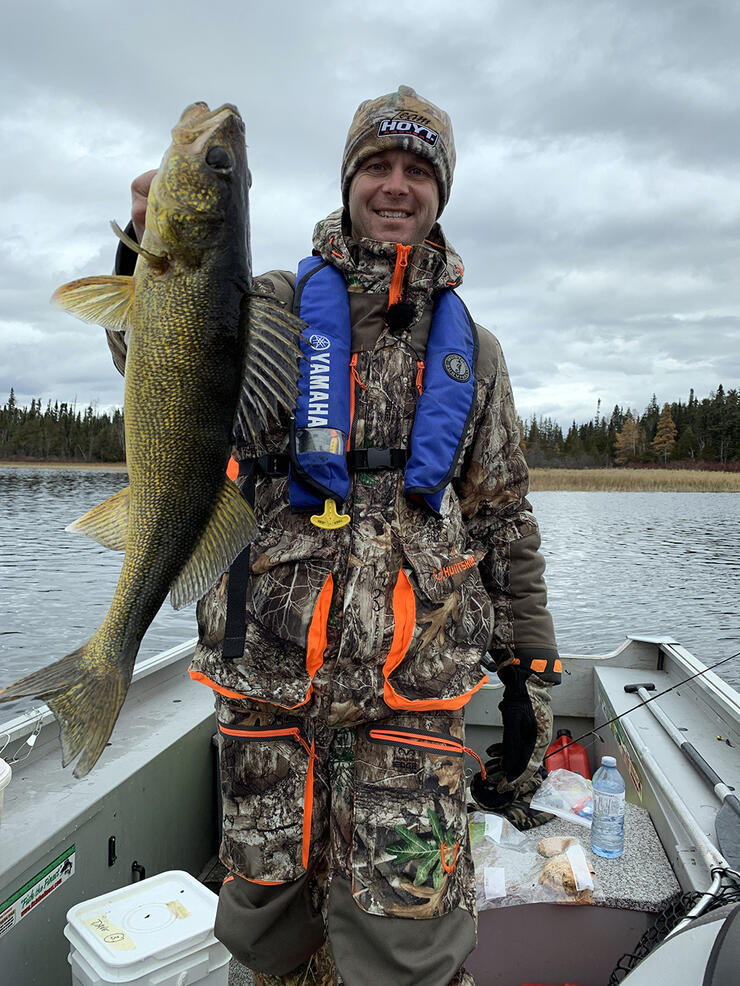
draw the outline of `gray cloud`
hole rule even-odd
[[[5,13],[0,49],[0,137],[3,143],[0,255],[0,401],[12,386],[19,398],[120,404],[123,384],[111,366],[102,330],[78,322],[47,304],[52,291],[66,279],[109,271],[116,245],[107,220],[126,220],[131,177],[158,163],[179,112],[193,99],[237,103],[246,119],[252,181],[252,236],[255,269],[290,268],[309,250],[313,223],[338,205],[338,168],[349,119],[359,101],[407,82],[451,112],[459,163],[443,227],[467,263],[463,296],[477,319],[501,337],[522,416],[550,415],[564,426],[620,404],[641,411],[654,392],[661,403],[740,382],[740,279],[736,276],[740,228],[736,162],[740,154],[740,92],[736,53],[740,13],[735,2],[532,0],[468,3],[451,18],[448,3],[378,1],[370,7],[343,3],[211,4],[182,0],[177,6],[136,1],[112,10],[86,0],[50,0],[43,8],[17,5]]]

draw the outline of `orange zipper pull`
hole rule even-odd
[[[367,386],[361,380],[357,369],[358,353],[353,353],[350,362],[352,381],[362,389],[367,389]]]
[[[347,438],[347,450],[349,451],[351,443],[351,439],[355,410],[355,387],[358,386],[362,389],[367,389],[367,386],[361,380],[357,369],[358,353],[353,353],[350,362],[350,375],[351,379],[350,390],[350,427],[349,434]]]
[[[405,245],[400,243],[396,245],[397,253],[396,262],[390,288],[389,297],[389,307],[399,302],[402,296],[402,288],[405,270],[408,265],[408,258],[412,249],[412,245]]]
[[[417,364],[417,372],[415,384],[418,393],[420,397],[423,392],[423,384],[422,384],[425,365],[424,361],[418,359]]]
[[[481,770],[481,778],[485,781],[487,776],[485,767],[482,760],[475,751],[471,748],[463,745],[462,748],[464,752],[473,757],[477,760],[480,766]]]

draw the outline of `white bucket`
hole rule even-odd
[[[0,825],[2,820],[2,814],[4,795],[4,790],[10,781],[12,776],[12,770],[9,764],[4,760],[0,758]]]
[[[129,986],[192,986],[227,986],[230,953],[213,935],[217,897],[185,871],[169,871],[74,906],[68,912],[64,933],[71,944],[69,957],[73,986],[102,986],[125,983]]]

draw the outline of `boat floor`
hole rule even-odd
[[[241,964],[236,959],[232,959],[229,968],[228,986],[256,986],[252,972]]]

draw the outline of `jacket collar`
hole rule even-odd
[[[398,252],[396,243],[377,241],[365,238],[351,239],[345,210],[339,209],[317,224],[314,231],[313,242],[314,251],[343,273],[349,291],[362,291],[375,294],[388,294],[396,265]],[[456,287],[462,282],[463,268],[462,261],[446,239],[439,225],[435,224],[427,241],[412,247],[404,279],[402,299],[413,304],[416,313],[412,323],[416,322],[436,291]]]

